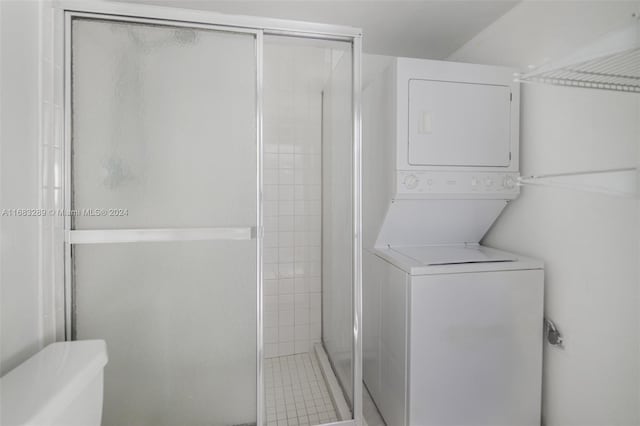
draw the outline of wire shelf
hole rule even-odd
[[[623,52],[565,67],[544,72],[534,73],[520,77],[520,81],[526,81],[557,85],[589,88],[640,93],[640,47]]]
[[[640,93],[640,21],[638,21],[638,15],[634,15],[633,24],[618,31],[611,33],[591,45],[584,47],[568,58],[543,65],[532,71],[518,76],[518,80],[522,82],[534,82],[555,85]]]

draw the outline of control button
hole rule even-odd
[[[485,181],[485,186],[489,187],[493,185],[493,180],[490,178],[486,178]]]
[[[506,175],[503,181],[503,186],[507,189],[512,189],[516,186],[516,182],[513,176],[509,175]]]
[[[428,179],[427,181],[427,185],[431,186],[433,184],[433,180],[432,179]]]
[[[477,178],[475,177],[474,176],[471,180],[471,186],[475,187],[478,186],[479,182]]]
[[[414,189],[418,186],[419,182],[419,180],[417,176],[413,174],[409,174],[411,175],[407,175],[404,179],[404,184],[407,189]]]

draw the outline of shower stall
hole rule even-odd
[[[360,251],[360,33],[357,29],[143,5],[92,2],[61,3],[55,4],[52,73],[54,83],[55,129],[44,164],[48,207],[61,212],[53,220],[46,245],[53,247],[47,270],[56,282],[59,339],[106,339],[110,358],[105,373],[104,425],[202,425],[361,424]]]

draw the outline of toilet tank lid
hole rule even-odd
[[[0,425],[15,425],[36,424],[55,415],[69,405],[82,390],[102,371],[108,360],[105,341],[101,340],[88,340],[84,341],[60,342],[51,344],[8,373],[0,379]]]

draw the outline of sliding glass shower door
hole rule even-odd
[[[104,425],[235,425],[256,423],[257,304],[259,289],[258,199],[257,74],[257,31],[233,31],[207,26],[78,14],[67,19],[67,108],[71,108],[67,124],[67,206],[71,211],[67,226],[67,281],[72,305],[69,331],[74,339],[106,339],[110,359],[105,372]]]

